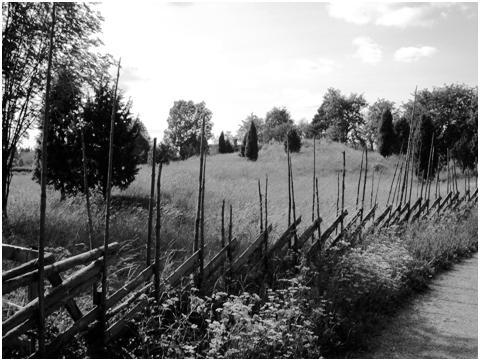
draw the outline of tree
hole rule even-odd
[[[428,172],[428,165],[429,161],[432,138],[433,137],[434,146],[436,145],[435,136],[435,128],[431,118],[427,115],[422,115],[417,133],[415,137],[415,141],[417,145],[415,153],[416,167],[416,172],[419,177],[427,178]],[[435,173],[437,158],[436,154],[438,154],[436,151],[433,159],[432,166],[430,170],[430,176],[432,177]]]
[[[256,161],[258,158],[258,143],[257,132],[255,124],[252,122],[248,133],[247,134],[246,144],[245,151],[245,156],[250,160]]]
[[[387,110],[391,112],[394,121],[397,117],[398,111],[395,109],[394,102],[382,98],[378,98],[372,105],[368,106],[365,122],[361,132],[362,136],[369,147],[372,151],[374,148],[374,144],[376,143],[379,130],[379,125],[381,124],[383,113]]]
[[[291,127],[293,125],[293,121],[288,111],[285,107],[281,108],[275,107],[266,114],[265,122],[264,137],[264,141],[267,142],[271,140],[282,141],[282,140],[287,132]]]
[[[251,123],[253,122],[257,128],[258,140],[262,144],[264,140],[263,137],[263,133],[265,128],[265,124],[264,120],[253,113],[249,114],[244,120],[242,120],[240,125],[237,131],[237,138],[242,140],[244,136],[248,133],[250,126]]]
[[[478,146],[474,139],[476,137],[478,126],[478,88],[469,86],[462,84],[451,84],[440,87],[435,87],[431,90],[425,89],[418,91],[415,106],[415,111],[413,123],[413,128],[420,122],[422,115],[427,115],[433,120],[435,128],[437,140],[436,145],[438,152],[441,156],[442,164],[446,161],[445,156],[448,149],[453,150],[452,155],[457,159],[459,163],[464,163],[461,159],[463,152],[458,153],[454,151],[459,140],[465,144],[465,139],[473,145],[471,149],[472,154],[477,154]],[[413,107],[413,99],[410,99],[403,107],[404,115],[410,120]]]
[[[218,145],[218,149],[219,153],[227,153],[226,148],[226,144],[224,135],[223,131],[222,131],[219,137]]]
[[[83,183],[81,142],[79,128],[83,127],[86,149],[88,187],[100,192],[105,198],[107,187],[108,155],[109,144],[110,122],[105,120],[110,119],[113,105],[113,92],[109,82],[105,82],[95,89],[94,98],[87,101],[84,108],[81,121],[68,121],[68,117],[60,115],[55,119],[60,126],[50,127],[52,133],[50,139],[54,141],[47,144],[48,154],[49,172],[47,178],[49,183],[57,189],[63,187],[65,193],[73,195],[84,190]],[[121,189],[126,189],[134,179],[138,171],[138,158],[135,154],[135,140],[141,131],[142,126],[138,119],[132,116],[130,110],[131,102],[124,103],[121,95],[118,95],[115,116],[112,175],[112,185]],[[53,143],[56,151],[65,154],[68,171],[64,169],[64,163],[53,163],[52,158],[56,156],[51,148]],[[39,160],[41,156],[41,149],[39,146],[36,151],[36,169],[33,177],[38,180],[40,175]],[[67,135],[64,139],[54,132],[61,127]],[[60,169],[56,168],[57,164]]]
[[[225,153],[232,153],[234,152],[234,148],[231,142],[230,143],[230,139],[226,139],[225,144]]]
[[[396,141],[395,153],[399,154],[399,153],[403,154],[407,153],[408,141],[410,133],[410,128],[409,123],[403,115],[399,120],[395,122],[394,127],[397,143]]]
[[[7,2],[2,4],[2,109],[2,212],[6,216],[9,190],[12,174],[12,168],[15,150],[34,125],[36,120],[41,118],[42,100],[45,89],[48,43],[51,7],[51,3]],[[94,9],[95,5],[87,3],[56,3],[55,48],[52,61],[52,73],[58,73],[59,68],[66,67],[83,83],[92,85],[97,83],[101,74],[106,74],[105,70],[109,63],[109,58],[100,56],[97,47],[102,44],[97,35],[100,33],[102,17]]]
[[[312,127],[313,131],[317,136],[321,136],[329,134],[332,140],[344,143],[349,142],[352,144],[361,143],[365,143],[365,141],[361,136],[360,129],[365,122],[361,112],[367,104],[362,95],[352,93],[348,97],[341,94],[340,90],[329,88],[325,95],[322,103],[312,121]]]
[[[82,177],[81,168],[81,150],[76,142],[78,141],[78,132],[77,125],[81,104],[81,93],[80,86],[72,74],[65,68],[60,70],[53,82],[50,94],[49,107],[49,123],[47,150],[47,184],[52,185],[55,189],[60,191],[62,201],[65,197],[66,193],[75,193],[81,184]],[[42,144],[40,136],[37,140],[37,147],[35,151],[35,166],[33,175],[34,179],[40,182],[41,165],[40,164]]]
[[[378,129],[378,135],[377,139],[378,147],[378,151],[384,158],[390,155],[394,152],[396,140],[395,134],[393,126],[393,118],[391,113],[389,109],[386,109],[383,114],[380,125]]]
[[[174,104],[170,110],[169,116],[167,120],[168,128],[165,132],[165,142],[174,148],[182,160],[189,158],[190,156],[200,154],[200,147],[201,141],[200,137],[203,118],[205,118],[205,143],[212,138],[212,131],[213,123],[211,122],[212,112],[206,106],[204,102],[196,104],[192,101],[179,100],[174,102]]]
[[[287,150],[287,138],[288,140],[288,147],[290,152],[299,152],[301,148],[302,144],[301,142],[301,138],[296,128],[292,127],[287,133],[284,141],[284,145],[285,153]]]

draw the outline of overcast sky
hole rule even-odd
[[[415,87],[428,88],[454,82],[476,85],[478,73],[477,3],[333,3],[191,3],[127,2],[113,1],[100,4],[99,9],[105,18],[103,38],[107,52],[123,59],[120,86],[133,101],[133,111],[139,114],[152,137],[163,137],[169,110],[175,100],[181,99],[206,102],[207,107],[213,112],[214,132],[217,137],[222,129],[235,133],[241,120],[252,112],[262,117],[274,106],[286,106],[297,122],[303,118],[310,122],[328,87],[335,87],[346,93],[354,92],[363,93],[369,103],[381,97],[400,103],[410,97]]]

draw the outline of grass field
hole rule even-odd
[[[261,180],[264,193],[265,178],[268,174],[268,209],[269,221],[274,225],[273,236],[280,234],[287,227],[288,210],[287,164],[283,146],[279,144],[270,144],[263,147],[256,162],[247,161],[236,154],[220,154],[209,156],[207,162],[205,206],[205,235],[208,249],[207,255],[219,247],[222,199],[233,206],[233,234],[243,242],[249,242],[259,231],[259,206],[257,180]],[[184,161],[174,162],[164,168],[162,176],[162,249],[177,250],[179,258],[191,252],[198,188],[198,156]],[[144,263],[144,249],[147,236],[148,202],[151,168],[143,165],[134,181],[126,191],[114,190],[111,241],[117,241],[124,245],[124,251],[133,265]],[[346,152],[345,207],[350,210],[355,209],[356,192],[362,152],[337,143],[323,141],[317,143],[316,153],[319,184],[320,212],[326,226],[336,217],[337,174],[342,168],[342,151]],[[82,196],[73,197],[61,202],[59,192],[48,190],[47,221],[48,246],[64,248],[72,253],[79,253],[88,245],[85,202]],[[9,201],[9,225],[3,229],[4,242],[27,245],[36,244],[38,235],[40,186],[31,179],[31,174],[14,174]],[[297,217],[302,215],[301,231],[311,223],[313,161],[313,142],[306,139],[300,153],[292,155]],[[369,173],[365,198],[366,208],[370,207],[372,169],[376,168],[374,192],[381,172],[378,201],[382,209],[385,205],[397,157],[384,158],[372,151],[369,155]],[[101,197],[93,197],[93,209],[96,245],[103,243],[104,206]],[[442,189],[445,194],[446,183],[442,181]]]

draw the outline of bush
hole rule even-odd
[[[301,148],[302,144],[300,135],[298,133],[297,129],[293,128],[291,128],[288,132],[285,138],[284,143],[284,149],[286,153],[287,151],[287,140],[288,138],[288,143],[289,151],[292,152],[299,152]]]

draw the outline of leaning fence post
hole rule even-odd
[[[258,191],[259,197],[260,215],[260,233],[264,232],[263,231],[263,211],[262,206],[263,208],[262,201],[262,197],[261,190],[260,181],[258,178]]]
[[[265,223],[264,227],[265,231],[265,238],[263,252],[264,256],[265,268],[265,272],[268,273],[268,260],[267,256],[268,244],[268,239],[269,235],[268,228],[268,175],[266,175],[265,190]]]
[[[318,181],[318,180],[317,176],[315,180],[316,186],[316,194],[317,212],[317,218],[320,219],[319,201]],[[319,222],[318,229],[318,237],[320,240],[321,234],[321,226]]]
[[[366,185],[368,170],[368,150],[369,149],[365,148],[365,166],[364,181],[362,197],[361,212],[361,216],[360,218],[362,222],[363,220],[364,207],[365,193],[366,189]]]
[[[50,41],[48,57],[45,102],[45,106],[43,122],[41,166],[41,189],[40,212],[40,228],[38,246],[38,306],[39,310],[38,314],[39,348],[39,355],[43,358],[45,351],[45,315],[44,292],[44,258],[45,238],[46,204],[47,162],[47,151],[49,124],[49,102],[51,78],[51,73],[54,35],[56,18],[55,10],[57,4],[53,3],[51,14],[52,20],[50,30]]]
[[[161,186],[162,162],[160,162],[159,166],[159,170],[157,180],[157,186],[156,209],[156,224],[155,228],[156,232],[155,257],[155,275],[154,279],[155,283],[155,297],[158,303],[160,299],[160,242],[161,220],[161,207],[160,203],[161,199]]]
[[[362,151],[361,165],[360,168],[359,176],[357,186],[356,203],[356,209],[358,209],[359,196],[361,180],[363,169],[363,164],[364,152]]]
[[[341,211],[343,215],[344,209],[344,203],[345,197],[344,199],[345,191],[345,175],[346,169],[345,151],[342,152],[343,158],[343,164],[342,183],[342,192]],[[341,233],[343,233],[344,229],[344,221],[342,216],[341,225]]]
[[[315,219],[315,189],[316,169],[316,137],[314,134],[313,143],[313,168],[312,187],[312,223]],[[312,238],[311,236],[312,243],[314,240],[314,236],[312,232]]]
[[[146,257],[146,266],[148,267],[151,263],[151,253],[152,231],[152,226],[154,202],[155,184],[156,159],[156,144],[157,138],[154,138],[153,142],[152,159],[151,182],[149,203],[147,233]]]
[[[108,291],[107,276],[108,269],[107,258],[109,239],[109,232],[111,187],[113,156],[114,128],[116,109],[116,102],[121,59],[120,58],[118,65],[114,94],[111,117],[110,126],[109,143],[108,162],[107,185],[106,193],[105,218],[104,250],[103,256],[102,277],[102,290],[100,306],[101,310],[100,315],[100,324],[102,332],[102,343],[105,348],[106,342],[106,332],[107,328],[106,309],[106,300]]]

